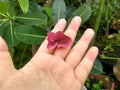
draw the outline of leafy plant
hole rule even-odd
[[[95,79],[93,84],[92,80],[88,79],[87,79],[86,83],[86,87],[90,90],[102,90],[103,84],[103,82],[101,81],[95,81]],[[92,83],[92,84],[91,85],[91,83]]]
[[[64,18],[68,20],[69,21],[69,23],[72,18],[73,17],[77,15],[77,16],[81,16],[83,20],[83,23],[89,19],[91,15],[92,11],[91,10],[90,4],[86,3],[84,4],[80,4],[77,6],[72,6],[69,4],[68,6],[64,0],[58,0],[52,1],[52,0],[50,1],[54,3],[52,4],[54,5],[50,6],[46,4],[40,4],[38,3],[43,3],[46,1],[44,0],[39,1],[31,0],[25,0],[24,2],[21,0],[16,1],[12,0],[1,0],[0,3],[0,35],[5,39],[7,43],[10,48],[12,47],[13,49],[19,45],[21,44],[21,42],[28,45],[41,44],[44,39],[45,39],[48,32],[51,31],[51,26],[56,24],[56,23],[59,19]],[[10,50],[14,51],[12,49]],[[14,58],[14,53],[13,56]],[[24,60],[19,60],[22,61]],[[13,4],[14,2],[14,6]]]
[[[27,13],[28,12],[29,4],[29,0],[18,0],[20,6],[23,12],[23,13]]]
[[[3,10],[0,12],[2,17],[1,18],[1,22],[0,26],[1,24],[0,28],[1,33],[0,33],[6,41],[9,46],[14,46],[16,45],[21,41],[25,43],[26,43],[26,38],[28,41],[29,42],[28,38],[29,40],[29,36],[31,40],[32,39],[31,41],[34,41],[30,43],[35,44],[36,44],[35,41],[37,42],[39,42],[39,44],[42,42],[37,41],[38,39],[38,37],[40,40],[42,36],[43,39],[43,35],[41,36],[41,33],[42,35],[45,31],[45,29],[42,33],[41,30],[44,29],[39,27],[41,26],[46,23],[47,23],[47,19],[48,19],[47,15],[42,11],[38,10],[37,8],[38,6],[36,3],[36,7],[33,7],[37,9],[37,10],[35,12],[31,10],[29,10],[29,12],[25,14],[20,12],[20,13],[18,12],[17,14],[13,15],[9,14],[13,12],[9,11],[5,11],[9,9],[9,7],[6,7],[4,13],[2,12]],[[6,5],[7,6],[9,2],[9,5],[11,5],[10,1],[6,2],[8,3],[4,2],[1,2],[5,5],[4,6]],[[46,35],[44,34],[45,35],[44,37],[44,39]],[[21,36],[22,38],[22,39],[20,38]],[[39,35],[39,37],[38,36],[36,35]],[[17,31],[16,29],[17,27]]]
[[[32,54],[31,47],[32,49],[35,44],[40,45],[42,42],[46,37],[48,32],[49,32],[59,19],[63,18],[67,19],[68,24],[74,16],[80,16],[82,19],[82,23],[81,30],[79,30],[77,37],[81,36],[81,32],[83,32],[86,28],[90,27],[94,29],[95,31],[95,36],[90,46],[95,45],[99,47],[100,47],[100,52],[91,72],[91,73],[98,74],[105,74],[103,66],[101,62],[101,59],[107,58],[106,62],[108,63],[109,62],[113,63],[115,60],[114,64],[120,57],[117,50],[113,48],[113,45],[118,46],[120,46],[120,17],[120,12],[119,14],[120,6],[119,8],[120,3],[119,0],[0,0],[0,35],[4,38],[8,45],[11,52],[11,54],[14,59],[15,66],[20,69],[29,59]],[[112,29],[118,31],[116,32],[111,33]],[[25,53],[29,53],[28,57]],[[114,52],[117,55],[113,56]],[[100,85],[95,85],[95,87],[99,86]],[[111,36],[112,34],[112,38],[108,38]],[[75,42],[77,42],[77,38]],[[103,48],[101,51],[101,47]],[[21,56],[20,58],[18,57]]]
[[[66,8],[65,2],[62,0],[55,0],[53,4],[52,9],[53,10],[48,12],[45,8],[44,6],[40,6],[40,5],[34,2],[30,2],[27,0],[24,3],[26,3],[27,4],[23,4],[23,2],[24,1],[18,0],[19,5],[18,6],[16,1],[11,1],[17,4],[13,7],[13,11],[8,10],[11,9],[12,6],[10,1],[4,2],[6,1],[0,1],[2,2],[0,6],[5,7],[4,9],[1,7],[0,13],[1,15],[1,20],[0,25],[1,31],[0,29],[0,34],[6,41],[9,46],[16,46],[19,42],[23,42],[29,44],[40,44],[46,36],[46,35],[48,31],[45,29],[50,25],[54,24],[61,18],[65,18],[67,17],[65,12],[67,11]],[[70,18],[69,20],[74,16],[78,15],[82,17],[82,18],[87,17],[82,21],[84,22],[90,17],[91,13],[90,5],[85,4],[76,9],[76,10]],[[48,25],[47,23],[49,22],[48,18],[51,18],[52,18],[52,22]],[[50,13],[53,13],[53,17],[54,18],[50,17]],[[17,11],[15,11],[15,7],[18,7],[18,9]],[[87,8],[86,9],[83,13],[83,8]],[[48,7],[49,11],[50,10],[51,7]],[[13,15],[11,15],[11,13],[16,13]],[[18,10],[21,10],[23,11],[23,13],[20,11]],[[29,40],[30,38],[31,40],[31,41]]]
[[[102,74],[103,72],[103,67],[100,61],[97,59],[95,62],[91,71],[92,74]]]

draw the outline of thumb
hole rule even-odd
[[[8,51],[8,48],[6,42],[3,40],[1,36],[0,37],[0,51]]]
[[[8,48],[6,43],[2,38],[1,36],[0,39],[0,80],[3,81],[1,80],[5,81],[5,78],[6,80],[8,76],[14,74],[12,73],[16,71],[13,64],[10,54],[8,51]]]

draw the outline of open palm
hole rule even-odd
[[[19,70],[16,70],[13,65],[12,60],[9,54],[6,43],[4,41],[1,37],[0,39],[0,90],[80,90],[82,87],[90,71],[96,57],[98,53],[98,49],[95,47],[94,46],[92,47],[87,51],[87,49],[91,40],[94,35],[94,34],[93,30],[89,29],[86,30],[79,41],[78,41],[76,45],[72,45],[74,41],[76,35],[81,22],[81,19],[77,16],[73,18],[70,24],[64,33],[72,39],[72,41],[71,45],[66,48],[62,48],[48,49],[47,46],[48,42],[47,39],[42,43],[38,51],[37,52],[30,61],[24,67]],[[52,32],[63,31],[66,25],[66,21],[64,19],[60,19],[62,20],[59,20],[52,31]]]

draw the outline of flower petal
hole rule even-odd
[[[65,35],[61,38],[61,39],[57,47],[66,47],[70,46],[70,45],[72,42],[71,38]]]
[[[61,31],[59,31],[55,33],[51,32],[48,33],[48,39],[47,37],[48,43],[47,48],[49,49],[53,49],[57,47],[59,48],[62,47],[68,47],[71,43],[72,42],[71,38],[66,35]]]
[[[63,38],[64,34],[62,31],[58,31],[56,34],[56,39],[60,41],[61,41],[61,38]]]
[[[48,49],[52,49],[56,48],[57,44],[58,43],[55,43],[49,42],[47,46]]]
[[[64,34],[63,32],[59,31],[56,33],[56,37],[59,42],[57,47],[59,48],[60,47],[68,47],[71,43],[72,42],[71,38]]]
[[[52,32],[50,32],[46,35],[48,36],[47,40],[50,42],[55,42],[56,40],[56,34]]]

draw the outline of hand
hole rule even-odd
[[[47,39],[42,43],[39,49],[35,55],[33,57],[24,67],[19,70],[17,70],[15,69],[6,44],[4,40],[1,37],[0,40],[0,90],[80,90],[82,87],[86,79],[89,74],[93,64],[95,60],[98,53],[98,49],[94,46],[92,47],[87,51],[89,44],[94,35],[94,33],[92,29],[87,29],[84,33],[81,38],[77,43],[76,45],[72,46],[73,43],[75,39],[78,29],[80,25],[81,21],[80,17],[77,16],[73,18],[70,24],[64,33],[72,39],[72,42],[70,46],[66,48],[64,48],[48,49],[47,46],[48,42]],[[59,20],[52,31],[52,32],[63,31],[66,25],[66,21],[64,19],[60,19],[62,20]]]

